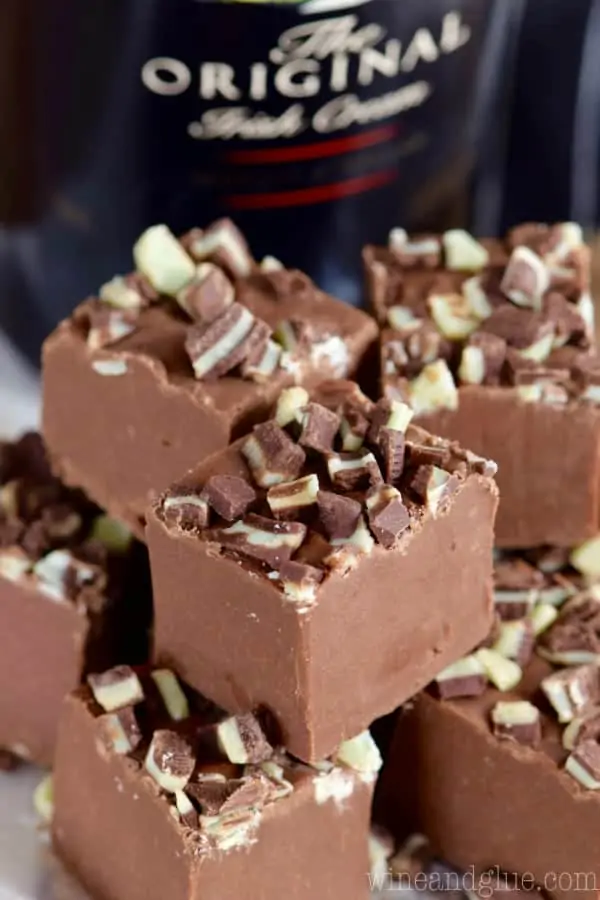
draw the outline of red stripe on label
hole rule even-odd
[[[358,151],[392,139],[398,134],[398,126],[385,126],[356,135],[298,146],[250,150],[240,150],[229,153],[227,158],[229,162],[239,164],[248,164],[281,163],[330,157]]]
[[[228,197],[225,202],[233,209],[260,209],[317,204],[344,197],[359,194],[380,187],[393,181],[398,177],[398,171],[395,169],[359,177],[340,182],[314,187],[282,192],[235,195]]]

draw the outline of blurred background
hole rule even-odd
[[[177,232],[227,214],[243,227],[258,258],[268,253],[310,272],[325,288],[353,303],[361,303],[360,249],[366,241],[383,241],[394,225],[417,230],[463,225],[482,235],[496,234],[517,221],[576,219],[592,233],[600,217],[600,0],[301,0],[280,4],[177,0],[1,0],[0,11],[0,417],[4,431],[29,423],[36,414],[37,369],[43,337],[82,299],[110,277],[131,267],[131,248],[138,234],[150,224],[164,220]]]

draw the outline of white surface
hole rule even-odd
[[[0,435],[5,436],[14,436],[27,429],[37,427],[39,420],[39,386],[37,374],[24,362],[8,344],[5,338],[0,333]]]
[[[86,900],[84,894],[53,857],[50,852],[47,832],[39,827],[37,818],[32,805],[32,793],[44,774],[33,767],[24,766],[10,773],[0,772],[0,900]]]

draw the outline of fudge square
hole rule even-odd
[[[0,749],[47,766],[52,763],[61,704],[65,695],[79,685],[86,671],[124,661],[141,661],[147,658],[147,635],[151,613],[149,572],[145,548],[135,542],[119,523],[109,519],[79,493],[67,489],[51,476],[40,437],[30,433],[17,442],[0,444],[0,632],[4,637],[0,663]]]
[[[424,832],[432,843],[434,852],[458,867],[483,872],[494,866],[511,873],[530,873],[551,897],[596,899],[600,882],[600,846],[595,837],[600,831],[600,592],[597,585],[586,589],[574,565],[586,569],[580,554],[545,548],[526,556],[510,553],[499,560],[497,568],[496,607],[502,617],[486,646],[448,667],[400,718],[381,783],[377,813],[399,835],[414,829]],[[552,880],[556,873],[567,873],[562,881]]]
[[[421,424],[435,433],[452,438],[499,463],[498,482],[501,498],[496,529],[496,544],[509,548],[550,544],[568,547],[586,540],[600,531],[600,366],[593,354],[593,307],[589,292],[589,249],[582,243],[581,230],[571,222],[553,226],[523,225],[511,231],[504,241],[476,241],[465,232],[451,231],[440,237],[428,236],[410,241],[403,231],[392,231],[388,248],[367,247],[364,253],[372,307],[382,327],[381,344],[382,391],[385,396],[405,398],[414,408]],[[566,483],[569,490],[555,490]]]
[[[122,667],[89,678],[89,683],[67,699],[60,733],[54,777],[53,842],[57,852],[97,900],[219,900],[237,897],[300,900],[368,899],[368,835],[372,790],[382,757],[367,731],[340,747],[334,757],[311,768],[272,747],[259,721],[249,714],[230,718],[184,688],[170,670],[136,670]]]
[[[403,402],[370,402],[354,382],[327,382],[312,395],[298,387],[283,390],[271,419],[255,427],[252,434],[195,468],[155,503],[149,515],[147,533],[155,600],[155,654],[160,662],[174,667],[189,684],[232,713],[266,707],[280,725],[282,745],[308,763],[328,755],[340,743],[423,688],[437,672],[485,637],[491,622],[492,533],[497,500],[493,464],[410,424],[411,411]]]
[[[263,419],[283,385],[355,374],[368,348],[374,348],[377,328],[371,317],[321,292],[303,273],[282,268],[272,257],[256,264],[242,236],[230,221],[219,221],[203,232],[196,228],[178,241],[165,226],[154,226],[144,233],[134,248],[135,273],[105,283],[97,297],[86,300],[47,340],[44,350],[44,432],[55,469],[67,483],[84,488],[92,498],[142,536],[144,514],[149,492],[160,490],[201,459],[222,448]]]

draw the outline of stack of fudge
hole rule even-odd
[[[503,241],[478,242],[462,230],[411,239],[398,228],[386,248],[364,249],[372,315],[350,308],[271,256],[257,262],[235,224],[223,220],[176,238],[164,224],[147,229],[134,248],[135,272],[113,278],[57,328],[44,345],[43,444],[31,436],[3,448],[0,464],[0,614],[14,640],[0,672],[0,747],[49,766],[54,770],[53,844],[60,857],[98,900],[188,900],[243,896],[295,900],[367,897],[370,872],[386,870],[395,845],[415,830],[425,834],[435,853],[458,867],[534,872],[541,886],[545,865],[579,867],[588,850],[578,820],[595,815],[592,790],[600,784],[595,726],[600,695],[596,664],[595,577],[600,578],[597,387],[588,252],[575,225],[523,226]],[[376,745],[369,728],[397,709],[392,742]],[[537,804],[542,806],[543,840],[525,840]],[[370,833],[371,803],[379,776],[374,818],[389,831]],[[500,524],[494,532],[498,495],[495,458],[500,460]],[[567,840],[557,841],[565,816],[574,820]]]
[[[411,238],[399,229],[391,233],[388,247],[366,247],[364,254],[372,309],[382,328],[380,340],[382,392],[387,398],[403,398],[414,407],[417,422],[498,461],[500,496],[494,568],[494,625],[485,641],[438,673],[432,684],[401,711],[379,789],[377,813],[399,840],[412,831],[426,835],[433,854],[482,877],[493,868],[517,879],[526,874],[549,897],[596,896],[600,882],[600,847],[593,836],[600,820],[600,520],[598,483],[600,467],[599,361],[596,353],[590,285],[589,252],[576,225],[520,225],[502,241],[477,241],[463,233]]]

